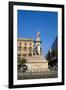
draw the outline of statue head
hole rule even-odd
[[[40,37],[40,32],[37,32],[37,37]]]

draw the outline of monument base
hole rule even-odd
[[[29,63],[25,64],[29,67],[28,68],[27,72],[40,72],[49,71],[48,67],[48,63],[47,62],[43,63],[39,62],[41,63]]]
[[[48,61],[42,56],[36,55],[38,56],[33,56],[25,58],[27,59],[27,64],[26,62],[27,68],[28,66],[27,72],[40,72],[49,71],[48,66]]]

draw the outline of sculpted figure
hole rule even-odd
[[[40,45],[41,47],[40,42],[40,32],[37,32],[36,37],[36,43],[37,55],[40,55]]]
[[[37,37],[40,37],[40,32],[38,32],[37,35]]]

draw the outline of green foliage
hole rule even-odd
[[[50,51],[49,51],[46,57],[47,60],[49,61],[51,57],[49,56],[51,56]]]
[[[58,51],[55,49],[53,49],[51,53],[52,55],[52,57],[57,57]]]
[[[24,58],[20,59],[22,60],[18,60],[19,65],[20,64],[22,64],[26,63],[26,59]]]

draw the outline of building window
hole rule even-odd
[[[28,50],[27,49],[27,47],[24,47],[24,51]]]
[[[19,42],[20,47],[21,46],[21,42]]]
[[[28,43],[25,43],[25,47],[27,44]]]
[[[26,56],[26,54],[23,54],[23,56]]]
[[[32,47],[29,47],[29,56],[32,56]]]
[[[32,51],[32,47],[29,47],[29,51]]]
[[[21,51],[21,46],[20,47],[19,45],[18,50]]]
[[[20,60],[21,56],[21,54],[18,54],[18,60]]]
[[[30,47],[32,45],[30,42]]]
[[[21,56],[21,54],[18,54],[18,56]]]

